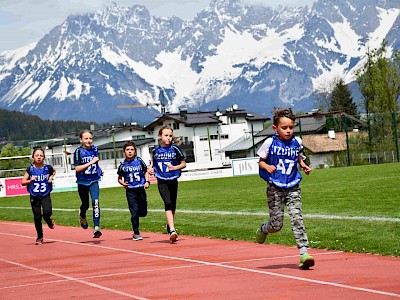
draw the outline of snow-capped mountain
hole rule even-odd
[[[156,18],[142,5],[123,7],[113,4],[96,13],[69,16],[61,25],[56,27],[35,44],[22,49],[0,53],[0,108],[29,112],[46,119],[73,119],[102,122],[110,122],[129,119],[143,123],[150,122],[160,111],[162,101],[168,111],[175,112],[181,107],[192,109],[223,109],[235,103],[249,110],[270,116],[274,107],[292,106],[295,110],[306,111],[316,106],[313,91],[336,76],[342,76],[349,83],[355,80],[354,72],[361,64],[367,49],[378,48],[384,37],[388,42],[390,53],[400,48],[400,2],[396,0],[320,0],[311,7],[281,7],[277,9],[256,5],[249,6],[238,0],[212,0],[209,6],[202,11],[192,20],[182,20],[176,17],[168,18]],[[122,109],[121,106],[134,106],[130,109]]]

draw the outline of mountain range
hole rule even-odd
[[[334,77],[341,76],[348,83],[354,83],[356,70],[363,64],[366,52],[370,49],[379,48],[384,38],[388,43],[388,54],[400,48],[400,2],[396,0],[319,0],[311,7],[280,7],[276,9],[259,5],[245,5],[241,0],[212,0],[209,6],[200,12],[191,20],[183,20],[177,17],[163,18],[152,16],[143,5],[124,7],[113,4],[98,12],[70,16],[36,43],[22,48],[0,53],[0,108],[30,113],[49,120],[74,120],[104,122],[112,122],[130,120],[144,124],[151,121],[164,109],[173,113],[183,107],[192,110],[209,110],[224,109],[234,104],[251,112],[255,112],[270,116],[275,107],[292,107],[294,111],[306,112],[318,105],[315,95],[317,90],[331,83]]]

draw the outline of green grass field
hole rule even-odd
[[[389,256],[400,256],[400,163],[314,170],[310,176],[303,176],[302,186],[303,211],[308,237],[312,248],[339,250],[348,252],[371,253]],[[267,219],[267,211],[265,193],[266,183],[255,175],[249,176],[192,181],[180,181],[179,186],[178,206],[175,224],[180,234],[234,240],[255,241],[255,231],[263,220]],[[131,230],[130,217],[123,187],[104,189],[100,190],[100,203],[102,210],[102,228],[113,229]],[[55,222],[60,225],[79,226],[78,213],[80,202],[77,192],[52,193]],[[163,210],[163,204],[155,184],[147,190],[149,214],[141,220],[140,231],[165,232],[165,216]],[[29,222],[34,223],[27,196],[0,199],[0,219]],[[290,225],[289,218],[285,215],[285,224],[281,232],[267,236],[267,243],[295,246],[295,242]]]

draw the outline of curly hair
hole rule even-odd
[[[276,127],[278,124],[280,119],[284,117],[291,119],[291,120],[295,121],[296,117],[295,116],[290,108],[286,109],[278,109],[274,111],[273,123]]]

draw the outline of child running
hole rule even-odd
[[[91,131],[85,130],[80,133],[80,139],[81,145],[74,151],[74,164],[76,173],[78,188],[78,192],[81,200],[80,213],[80,224],[83,229],[88,229],[88,223],[86,217],[86,213],[89,208],[89,193],[92,201],[94,229],[93,234],[93,238],[99,238],[102,234],[100,228],[100,216],[99,193],[99,185],[98,183],[103,173],[98,163],[99,159],[98,154],[98,150],[96,146],[92,145],[93,140]]]
[[[52,166],[44,163],[45,156],[44,151],[40,148],[36,148],[32,153],[33,162],[26,170],[21,183],[23,186],[27,186],[28,191],[30,195],[30,201],[34,218],[34,222],[37,234],[36,245],[43,244],[43,237],[42,218],[44,219],[50,229],[55,229],[55,224],[51,217],[52,215],[52,204],[50,194],[53,187],[52,181],[56,173],[56,172]],[[43,208],[43,214],[41,213]]]
[[[290,219],[297,246],[300,252],[300,261],[299,268],[304,270],[308,269],[314,265],[314,258],[308,254],[308,249],[309,245],[302,215],[302,209],[301,192],[299,184],[302,178],[298,168],[298,163],[307,176],[312,170],[303,160],[301,156],[302,144],[302,140],[293,135],[295,124],[295,117],[290,109],[279,109],[275,111],[272,128],[276,131],[276,134],[265,141],[257,153],[259,157],[259,174],[267,183],[267,202],[269,209],[269,221],[262,224],[256,233],[256,241],[261,244],[265,242],[267,234],[280,231],[283,225],[284,211],[284,205],[287,206]]]
[[[173,136],[173,131],[171,127],[167,125],[163,125],[158,132],[158,138],[160,142],[160,145],[155,147],[152,154],[153,160],[148,172],[153,175],[154,173],[157,180],[158,190],[164,202],[165,211],[167,226],[167,230],[170,235],[170,240],[172,244],[179,239],[174,224],[174,219],[176,211],[176,207],[178,188],[178,179],[181,175],[181,170],[186,167],[185,157],[179,147],[180,142],[177,138]]]
[[[146,164],[144,162],[141,158],[137,156],[135,143],[132,141],[126,141],[123,147],[123,150],[125,155],[125,159],[120,165],[117,171],[118,177],[118,182],[125,188],[128,207],[131,214],[131,220],[133,232],[133,241],[143,240],[139,230],[139,217],[145,217],[147,214],[147,198],[145,190],[150,186],[149,175]]]

